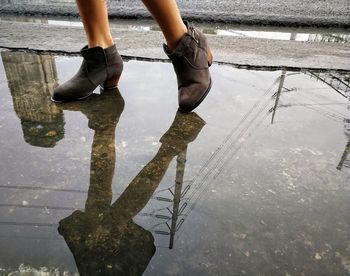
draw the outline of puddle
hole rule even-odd
[[[305,42],[309,41],[310,42],[319,42],[340,43],[350,43],[350,34],[332,33],[296,33],[272,31],[247,31],[235,29],[221,30],[220,29],[215,31],[216,34],[222,36],[248,37],[253,38],[259,38],[275,40],[292,40]]]
[[[350,246],[348,238],[350,226],[350,158],[349,73],[325,72],[254,71],[216,65],[212,67],[214,86],[204,103],[193,114],[185,115],[177,112],[176,80],[170,63],[126,61],[119,92],[101,93],[97,90],[95,95],[83,102],[55,105],[50,99],[53,88],[73,75],[80,65],[80,58],[2,51],[0,68],[0,177],[0,275],[16,271],[16,276],[31,272],[49,275],[87,275],[143,274],[148,275],[272,275],[317,274],[346,275]]]

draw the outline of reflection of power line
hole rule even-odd
[[[343,103],[335,102],[333,103],[320,103],[304,104],[300,103],[292,104],[281,104],[277,107],[282,108],[297,107],[314,106],[328,106],[341,105],[345,106],[347,104]]]
[[[197,196],[189,209],[184,215],[185,218],[189,216],[190,212],[195,208],[196,203],[200,201],[209,189],[211,183],[207,181],[207,183],[203,189],[202,189],[201,193],[197,194]],[[212,177],[212,179],[216,179],[223,170],[225,164],[229,161],[238,153],[241,148],[243,144],[242,142],[233,152],[231,152],[228,158],[222,162],[220,167]],[[269,114],[270,113],[266,113],[261,119],[255,127],[255,128],[246,136],[251,137],[253,131],[259,128],[262,123],[263,123]],[[190,200],[194,198],[194,196],[189,199]]]
[[[299,106],[303,106],[308,109],[315,111],[324,116],[334,121],[343,120],[343,116],[345,116],[337,111],[333,111],[323,110],[319,107],[316,106],[320,106],[323,104],[312,105],[314,106],[308,105],[303,104],[305,105],[299,103]],[[286,73],[284,69],[281,77],[279,86],[278,90],[274,96],[276,98],[274,107],[269,111],[273,112],[272,115],[271,124],[275,123],[274,122],[274,119],[278,108],[285,107],[290,107],[293,105],[285,105],[283,106],[279,105],[281,93],[283,88],[286,89],[284,86],[284,82],[286,77]],[[333,82],[327,82],[325,78],[321,79],[320,74],[316,75],[318,74],[311,72],[306,72],[306,74],[311,74],[312,77],[316,77],[324,82],[330,86],[338,93],[342,94],[339,89],[339,87],[337,88],[331,83]],[[344,85],[346,85],[346,83],[338,78],[337,80],[343,84]],[[287,89],[288,93],[289,92],[293,91],[293,89]],[[348,91],[348,86],[346,86],[346,91]],[[307,96],[303,95],[304,97],[308,98]]]
[[[325,105],[319,104],[303,104],[299,102],[295,103],[297,104],[282,105],[278,105],[278,108],[297,107],[303,107],[306,109],[308,109],[316,112],[322,116],[326,117],[327,118],[336,122],[342,121],[344,117],[344,115],[339,112],[328,108],[328,110],[322,109],[322,106],[326,106],[331,105],[333,104],[323,104]]]
[[[211,183],[208,181],[209,177],[216,179],[223,170],[226,163],[230,161],[239,151],[243,145],[243,142],[240,141],[245,133],[247,137],[251,137],[253,131],[257,130],[269,114],[270,113],[266,113],[254,127],[249,127],[243,130],[238,137],[231,142],[230,146],[225,155],[218,159],[214,166],[204,177],[202,181],[202,186],[200,191],[198,188],[189,196],[188,201],[194,200],[189,209],[183,216],[188,217],[190,212],[193,210],[196,204],[204,195],[207,191]],[[248,133],[249,128],[252,130]],[[253,119],[255,121],[258,116]],[[266,107],[269,105],[265,105],[265,109]],[[237,148],[235,146],[238,144]],[[242,142],[239,144],[237,143]]]
[[[345,115],[336,110],[332,109],[326,106],[331,106],[334,104],[321,104],[317,103],[312,99],[306,95],[305,94],[301,94],[303,97],[311,101],[311,102],[315,102],[317,104],[304,104],[300,102],[296,102],[296,104],[294,105],[279,105],[278,108],[281,108],[295,106],[301,106],[307,109],[308,109],[312,110],[329,119],[337,122],[342,121],[345,116]],[[341,104],[344,105],[344,104],[345,103]]]
[[[204,172],[208,171],[208,167],[209,168],[211,163],[214,162],[217,157],[221,154],[225,155],[226,152],[227,154],[226,148],[228,145],[229,141],[233,139],[235,140],[235,136],[236,134],[239,130],[242,125],[243,127],[245,123],[254,112],[260,106],[262,101],[263,101],[264,97],[268,95],[279,80],[279,76],[268,90],[267,89],[260,99],[256,101],[249,111],[245,114],[239,122],[231,131],[225,138],[222,143],[221,143],[210,157],[205,161],[201,167],[201,168],[194,178],[192,179],[188,185],[188,187],[190,187],[200,181],[200,177]],[[196,187],[195,189],[200,189],[200,187]]]
[[[185,155],[182,159],[183,169],[179,169],[181,166],[181,160],[180,156],[178,157],[177,174],[177,180],[175,185],[171,188],[160,190],[163,192],[169,192],[174,196],[173,200],[168,197],[164,197],[156,196],[157,199],[164,202],[173,202],[173,210],[167,209],[171,215],[158,215],[158,218],[166,220],[153,226],[151,230],[158,229],[164,226],[168,229],[166,230],[155,230],[154,233],[165,235],[170,235],[170,248],[172,248],[176,232],[179,230],[185,219],[193,209],[196,203],[205,193],[210,184],[209,177],[212,176],[215,178],[220,174],[226,162],[228,162],[239,150],[242,146],[241,139],[244,135],[250,136],[252,134],[247,132],[251,129],[256,130],[268,115],[268,112],[256,123],[261,114],[268,109],[268,105],[270,105],[271,97],[266,97],[272,90],[279,78],[275,82],[253,106],[241,120],[238,125],[234,128],[217,149],[204,164],[191,182],[182,190]],[[190,201],[193,201],[191,207],[185,214],[183,214]],[[180,201],[183,200],[184,204],[180,207]],[[183,216],[178,223],[179,216]],[[175,192],[171,192],[173,188],[175,188]]]
[[[350,85],[340,79],[330,74],[322,74],[309,71],[305,73],[311,76],[311,77],[315,77],[317,79],[321,81],[329,86],[339,94],[346,98],[347,97],[346,93],[350,91]]]
[[[245,122],[248,117],[253,117],[241,130],[238,134],[235,132],[239,129],[234,129],[219,147],[217,152],[209,158],[208,162],[203,166],[190,185],[194,186],[199,179],[200,184],[192,189],[186,200],[189,202],[193,201],[190,206],[189,210],[184,215],[185,219],[194,208],[196,204],[204,195],[210,185],[209,179],[215,179],[222,171],[225,164],[235,156],[242,146],[243,143],[239,144],[239,141],[245,139],[242,137],[250,137],[253,131],[257,129],[261,125],[268,114],[264,115],[260,120],[256,120],[268,105],[270,101],[269,101],[264,105],[260,103],[260,102],[253,107],[255,111],[260,104],[261,108],[255,114],[251,116],[253,109],[248,112],[246,117],[244,117],[238,126]],[[271,108],[270,112],[276,111],[278,107],[279,97],[284,89],[289,92],[292,90],[284,88],[284,82],[286,74],[284,71],[279,79],[280,83],[276,96],[275,108]],[[343,117],[331,112],[321,111],[323,115],[335,120],[343,119]],[[305,108],[316,109],[310,106],[309,106]],[[220,155],[221,154],[224,150],[224,153]]]
[[[332,120],[336,122],[342,121],[343,119],[343,117],[339,116],[338,115],[328,111],[322,110],[322,109],[310,106],[305,106],[306,109],[309,109],[315,111],[321,115],[328,118],[328,119]]]
[[[215,179],[222,171],[226,163],[234,157],[243,145],[243,137],[250,137],[252,132],[258,128],[268,115],[267,113],[256,123],[259,117],[267,108],[270,103],[270,97],[265,98],[273,89],[280,77],[274,82],[274,83],[243,117],[236,127],[232,130],[217,149],[204,164],[199,172],[188,185],[192,188],[192,192],[188,194],[186,200],[190,206],[190,207],[184,215],[184,217],[188,217],[190,212],[193,210],[196,204],[204,195],[208,189],[211,183],[208,179]],[[188,202],[192,201],[191,206]]]

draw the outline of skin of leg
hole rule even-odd
[[[114,43],[111,35],[109,25],[108,18],[107,5],[105,0],[76,0],[79,11],[80,16],[82,20],[87,38],[89,48],[95,47],[99,46],[103,48],[106,48],[110,46]]]
[[[156,20],[160,27],[166,40],[168,48],[171,50],[175,49],[177,44],[182,37],[187,31],[187,29],[181,18],[180,12],[177,5],[176,0],[142,0],[147,9],[149,10],[155,20]]]

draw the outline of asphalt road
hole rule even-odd
[[[315,26],[324,27],[329,26],[350,27],[350,0],[287,0],[283,1],[277,0],[200,0],[177,0],[184,18],[200,21],[210,21],[230,23],[255,24],[299,26]],[[77,11],[75,5],[75,0],[63,0],[59,1],[47,0],[0,0],[0,13],[24,14],[69,15],[77,15]],[[111,17],[124,18],[133,18],[148,17],[149,15],[143,6],[141,1],[131,0],[109,0],[109,12]]]

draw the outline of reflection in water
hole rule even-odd
[[[49,99],[51,95],[50,93],[57,84],[57,75],[54,57],[47,55],[40,55],[18,52],[3,51],[1,54],[15,111],[21,122],[24,138],[27,143],[33,146],[46,147],[54,147],[58,141],[64,137],[64,121],[63,112],[57,106],[53,105]]]
[[[343,167],[350,168],[350,154],[349,156],[350,150],[350,113],[349,115],[350,109],[350,89],[348,92],[348,98],[349,102],[348,109],[348,117],[344,119],[344,132],[348,139],[348,142],[346,146],[343,154],[339,163],[337,167],[338,170],[341,170]]]
[[[73,254],[81,275],[108,275],[141,274],[146,268],[155,253],[155,241],[152,233],[161,234],[160,227],[155,231],[150,227],[146,230],[132,220],[146,205],[150,197],[165,200],[170,197],[164,197],[165,192],[161,191],[162,198],[157,196],[156,190],[170,163],[177,155],[176,181],[174,190],[167,189],[171,194],[172,207],[157,213],[162,216],[155,217],[169,222],[166,234],[170,237],[170,248],[173,244],[175,232],[201,196],[205,193],[209,183],[219,174],[225,164],[241,147],[240,140],[251,135],[252,129],[256,130],[266,116],[273,114],[276,123],[274,129],[282,129],[280,122],[285,118],[280,109],[287,107],[303,106],[317,112],[329,106],[318,102],[298,102],[301,94],[287,101],[288,95],[298,91],[299,86],[294,87],[292,76],[306,74],[311,78],[312,82],[321,82],[342,96],[349,92],[348,78],[332,73],[298,72],[289,72],[283,71],[274,84],[251,108],[240,123],[238,131],[232,131],[214,156],[193,180],[185,182],[187,186],[182,193],[182,185],[185,166],[187,144],[194,140],[205,123],[195,114],[186,115],[177,114],[171,127],[161,139],[161,146],[153,159],[140,171],[117,201],[112,204],[112,181],[116,162],[115,141],[115,129],[124,107],[123,100],[118,92],[93,95],[88,101],[58,105],[51,105],[49,100],[51,88],[56,85],[56,72],[53,58],[21,53],[11,53],[7,52],[2,54],[15,109],[19,118],[30,125],[43,124],[51,120],[53,124],[52,129],[61,129],[62,137],[64,124],[62,111],[66,110],[82,112],[88,119],[90,128],[94,130],[91,158],[90,184],[84,212],[76,211],[60,222],[59,231]],[[51,137],[45,135],[52,130],[46,130],[41,133],[31,132],[24,126],[23,131],[27,141],[37,141],[32,145],[41,144]],[[338,168],[345,170],[349,165],[349,141],[341,159],[342,151],[332,164],[333,168],[340,162]],[[180,205],[181,198],[187,204],[185,217],[180,215],[183,209]],[[247,213],[242,213],[235,218],[243,224]],[[345,133],[349,138],[349,118],[345,122]],[[221,256],[219,251],[213,259],[214,263]],[[190,252],[182,256],[181,261],[188,259]],[[344,116],[337,115],[337,122],[342,122]],[[290,172],[298,177],[298,173],[289,168]],[[306,216],[300,217],[300,221],[311,218]],[[215,232],[218,236],[223,233],[220,229]],[[198,236],[197,241],[208,236]],[[264,115],[271,106],[271,113]],[[271,94],[276,91],[275,97],[271,98]],[[165,216],[169,210],[172,216]],[[247,171],[242,173],[250,174],[249,167]],[[43,233],[36,230],[37,236]],[[227,241],[219,240],[222,245]],[[276,149],[275,145],[271,145],[271,149]],[[255,242],[259,247],[259,242],[256,238]],[[217,218],[222,222],[223,216]],[[280,181],[278,177],[272,180]],[[196,232],[186,232],[191,235]],[[31,206],[22,206],[26,209]],[[296,248],[292,253],[298,252]],[[190,192],[183,196],[191,188]]]
[[[350,78],[348,73],[339,73],[335,72],[331,73],[327,72],[323,73],[309,71],[304,73],[315,79],[324,83],[331,88],[337,93],[345,98],[349,99],[349,104],[347,109],[350,111]],[[283,92],[287,92],[288,93],[293,92],[293,89],[289,89],[284,86],[285,80],[288,75],[286,70],[284,69],[280,78],[279,79],[279,84],[277,92],[272,97],[275,98],[275,103],[273,108],[268,111],[272,113],[271,123],[273,125],[278,108],[283,107],[280,103],[280,99]],[[336,169],[340,170],[344,167],[350,168],[350,161],[349,157],[350,147],[350,115],[348,111],[347,116],[343,119],[344,123],[344,132],[348,139],[348,142],[342,155],[339,163]],[[332,112],[328,112],[328,116],[333,116]],[[289,73],[289,75],[296,74],[294,73]]]
[[[63,105],[65,109],[80,111],[89,119],[89,127],[95,131],[92,147],[90,174],[90,184],[84,212],[76,211],[68,217],[60,221],[58,232],[62,235],[73,254],[79,271],[81,275],[142,275],[156,250],[152,233],[133,222],[133,218],[145,207],[162,179],[170,163],[176,155],[183,156],[188,144],[195,140],[205,123],[196,113],[188,114],[177,113],[173,123],[160,140],[161,145],[155,156],[136,176],[117,200],[112,205],[112,180],[114,172],[116,156],[115,151],[115,129],[124,107],[124,101],[118,91],[102,92],[101,95],[94,95],[84,102],[72,103]]]
[[[207,28],[204,32],[211,34],[215,34],[219,36],[247,37],[267,39],[276,40],[288,40],[317,42],[338,43],[350,43],[350,35],[343,33],[336,33],[332,34],[326,33],[301,33],[274,31],[264,31],[231,29],[211,29]],[[292,35],[293,39],[290,39]]]

